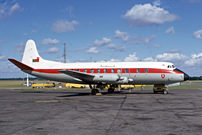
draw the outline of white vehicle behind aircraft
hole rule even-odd
[[[67,63],[55,62],[47,60],[42,59],[39,55],[34,40],[28,40],[25,48],[23,57],[21,62],[14,59],[7,59],[10,61],[22,70],[22,71],[34,76],[46,79],[51,80],[62,82],[74,83],[83,84],[89,84],[92,91],[93,96],[100,91],[97,89],[92,89],[91,85],[96,84],[98,88],[102,88],[109,84],[110,84],[110,88],[108,90],[109,93],[114,92],[116,86],[118,85],[131,84],[135,85],[136,84],[151,84],[155,85],[153,91],[155,93],[159,91],[163,91],[166,95],[168,92],[165,86],[171,84],[185,81],[189,79],[188,75],[175,67],[172,63],[168,62],[100,62],[92,63],[94,62],[86,63]]]

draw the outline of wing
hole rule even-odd
[[[63,73],[67,75],[71,76],[75,78],[77,78],[84,81],[88,81],[92,80],[95,76],[90,74],[88,74],[76,71],[68,70],[60,70],[57,72]]]

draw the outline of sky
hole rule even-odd
[[[23,72],[13,65],[7,58],[13,58],[21,62],[25,45],[27,40],[31,39],[35,41],[40,55],[43,59],[62,62],[64,61],[64,43],[66,43],[66,61],[70,63],[81,62],[107,61],[114,62],[131,62],[142,61],[172,62],[178,68],[191,76],[202,76],[202,4],[202,0],[131,0],[73,0],[36,0],[32,1],[24,0],[0,0],[0,78],[14,78],[23,77]]]

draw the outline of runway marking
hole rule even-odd
[[[75,100],[48,100],[46,101],[35,101],[35,103],[48,103],[61,102],[68,102],[77,103],[81,101]]]

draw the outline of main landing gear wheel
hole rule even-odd
[[[98,89],[92,89],[91,92],[92,95],[95,95],[100,92],[99,91]]]
[[[108,91],[108,93],[114,93],[114,89],[113,88],[109,88]]]

